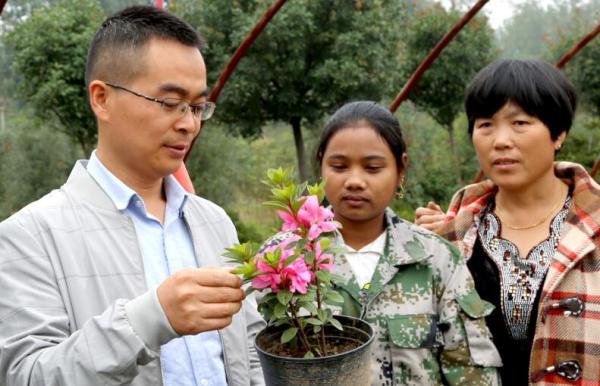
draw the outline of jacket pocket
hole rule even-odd
[[[485,319],[494,309],[493,305],[481,299],[474,290],[456,299],[461,309],[460,316],[463,323],[472,361],[478,365],[486,367],[498,367],[502,366],[502,360],[492,340],[492,336],[486,324]]]
[[[419,348],[431,348],[439,345],[438,336],[437,319],[436,315],[428,314],[414,314],[412,315],[403,315],[391,318],[388,318],[388,329],[391,342],[397,347],[414,349]]]
[[[430,385],[441,384],[438,356],[438,348],[442,343],[437,321],[437,315],[427,314],[412,314],[399,316],[387,319],[390,342],[390,349],[391,359],[390,368],[393,379],[393,384],[410,385]]]

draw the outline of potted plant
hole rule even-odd
[[[340,224],[333,220],[333,212],[321,205],[324,195],[323,182],[315,185],[295,184],[290,171],[279,168],[269,170],[267,183],[273,196],[265,205],[276,209],[279,216],[283,221],[280,231],[260,246],[252,243],[241,244],[228,249],[225,256],[237,265],[234,273],[242,275],[245,281],[250,283],[247,293],[258,290],[262,292],[258,299],[258,308],[267,322],[267,327],[257,335],[255,343],[261,362],[267,385],[364,385],[370,383],[370,364],[368,348],[373,339],[373,329],[366,321],[346,316],[334,316],[331,306],[343,302],[343,298],[334,289],[332,284],[334,255],[341,252],[334,247],[332,236]]]

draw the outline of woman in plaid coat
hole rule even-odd
[[[435,231],[453,242],[466,257],[480,296],[498,307],[486,320],[505,364],[501,372],[503,384],[520,385],[596,385],[600,383],[600,187],[579,164],[554,161],[555,154],[561,147],[571,125],[576,105],[576,96],[572,85],[561,72],[547,63],[532,61],[505,60],[488,65],[475,77],[468,89],[465,103],[471,136],[482,168],[490,180],[465,187],[456,193],[445,215],[434,202],[417,210],[417,223]]]

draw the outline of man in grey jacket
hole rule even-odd
[[[264,325],[253,299],[244,297],[240,279],[222,267],[221,252],[238,240],[232,222],[219,206],[184,191],[171,174],[178,169],[203,120],[210,118],[215,106],[207,101],[206,70],[200,50],[201,40],[189,25],[164,11],[145,6],[128,8],[107,19],[95,35],[88,56],[86,75],[90,103],[98,123],[98,144],[89,161],[78,161],[65,185],[28,206],[0,224],[0,385],[251,385],[264,383],[252,339]]]

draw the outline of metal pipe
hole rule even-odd
[[[556,68],[562,69],[572,58],[578,54],[580,50],[584,48],[592,39],[600,33],[600,22],[592,31],[585,36],[574,46],[565,54],[563,56],[556,64]]]
[[[451,42],[460,31],[479,11],[489,0],[479,0],[452,28],[436,45],[416,69],[402,89],[391,104],[390,109],[394,113],[402,102],[407,98],[409,94],[416,85],[420,79],[440,54],[445,47]]]
[[[267,25],[286,2],[288,0],[275,0],[266,11],[261,18],[240,44],[221,73],[215,85],[209,95],[208,100],[216,103],[223,88],[237,67],[240,61]],[[184,158],[184,162],[186,161],[190,154],[196,141],[200,134],[192,141],[192,142]]]

